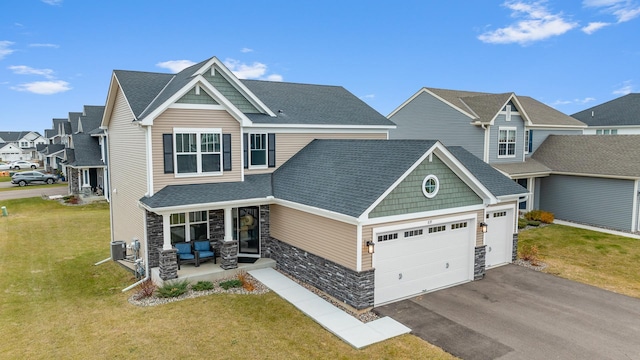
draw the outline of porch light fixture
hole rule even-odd
[[[484,222],[481,222],[479,225],[480,229],[481,227],[482,233],[487,233],[488,228],[488,224]]]
[[[366,243],[369,255],[374,253],[375,249],[374,250],[375,245],[373,241],[367,241]]]

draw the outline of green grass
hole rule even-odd
[[[23,190],[32,190],[36,188],[41,188],[62,187],[66,187],[69,185],[66,183],[56,182],[58,183],[50,184],[52,185],[47,184],[33,183],[26,186],[22,187],[16,184],[13,186],[6,188],[0,188],[0,192],[6,191]]]
[[[354,349],[331,334],[272,292],[262,295],[242,295],[220,294],[201,297],[153,307],[137,307],[126,302],[131,293],[122,293],[121,289],[135,282],[134,277],[111,261],[95,266],[97,262],[109,257],[109,218],[108,205],[103,203],[80,206],[65,206],[53,201],[31,198],[0,202],[0,206],[7,206],[10,216],[0,218],[0,309],[0,357],[4,359],[169,359],[173,358],[270,359],[452,359],[450,355],[412,335],[405,335],[359,350]]]
[[[640,298],[640,240],[560,225],[551,225],[546,227],[521,231],[519,237],[519,250],[527,246],[535,245],[538,247],[540,260],[548,264],[545,272],[619,293]]]

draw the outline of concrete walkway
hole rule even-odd
[[[556,224],[568,226],[585,229],[595,231],[606,233],[619,236],[627,237],[631,238],[640,239],[640,235],[619,231],[601,228],[582,224],[575,223],[567,221],[559,220],[554,220],[554,224]]]
[[[331,304],[272,268],[267,268],[249,271],[248,273],[283,298],[291,303],[308,316],[332,333],[355,348],[359,349],[367,346],[411,331],[412,330],[389,317],[384,317],[364,324],[339,308]]]

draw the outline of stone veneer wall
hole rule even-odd
[[[147,236],[147,249],[145,250],[149,252],[148,260],[149,262],[149,268],[154,267],[158,267],[160,264],[160,255],[164,243],[163,236],[163,220],[162,216],[146,210]]]
[[[331,296],[357,309],[364,309],[374,306],[374,270],[359,272],[349,269],[328,260],[287,244],[274,238],[269,237],[269,245],[272,258],[276,260],[278,269],[325,292]]]
[[[518,233],[514,233],[516,234],[513,234],[513,239],[512,258],[512,262],[516,260],[517,260],[518,248]]]
[[[260,249],[261,257],[266,258],[270,258],[271,256],[270,241],[269,243],[270,233],[270,209],[269,205],[260,205]]]
[[[221,253],[221,243],[223,242],[225,233],[224,224],[224,212],[223,208],[218,210],[209,210],[209,238],[211,245],[217,258]]]
[[[78,195],[80,191],[79,190],[79,184],[80,170],[78,169],[72,168],[68,168],[68,180],[67,178],[69,189],[70,187],[70,192],[75,195]]]
[[[483,279],[485,274],[486,268],[485,270],[486,262],[486,244],[481,246],[475,247],[474,266],[474,281],[477,280]]]

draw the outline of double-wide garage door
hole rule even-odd
[[[376,232],[376,247],[374,256],[375,280],[374,303],[378,305],[408,297],[414,295],[472,280],[473,276],[473,260],[475,233],[475,219],[463,219],[444,223],[419,226],[409,226],[397,231]]]

